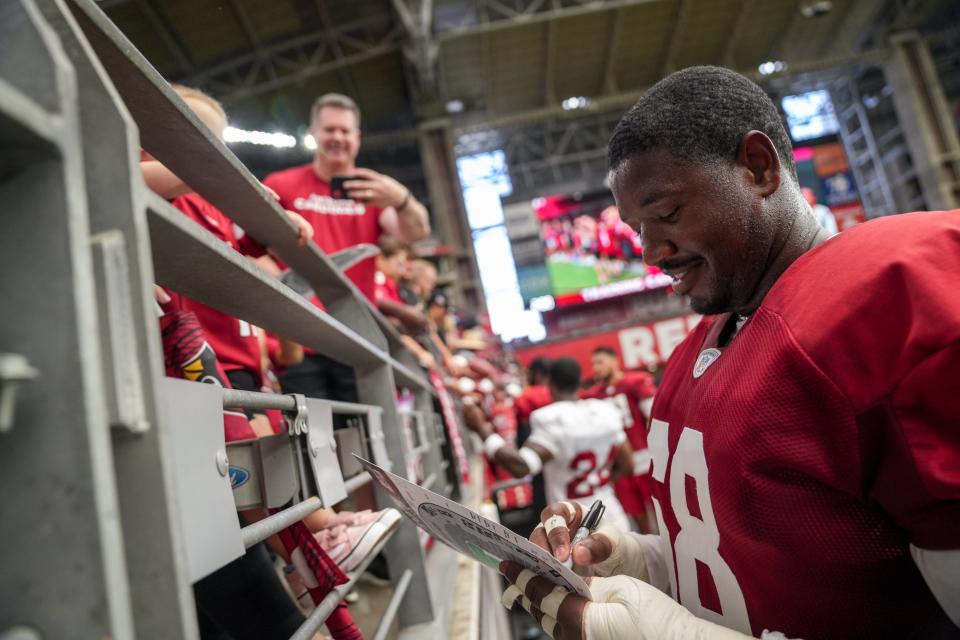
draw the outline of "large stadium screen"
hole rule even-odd
[[[669,286],[672,280],[656,268],[643,264],[639,236],[622,220],[609,192],[604,191],[590,194],[556,195],[538,199],[533,203],[539,223],[548,274],[556,306],[586,303],[608,298]]]

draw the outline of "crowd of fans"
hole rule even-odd
[[[403,341],[442,392],[471,397],[480,393],[504,402],[507,377],[493,361],[503,362],[481,322],[469,314],[455,313],[444,290],[438,287],[437,265],[418,256],[413,244],[429,235],[427,211],[402,185],[387,176],[355,165],[359,144],[360,111],[349,97],[334,94],[320,97],[313,108],[311,130],[318,144],[313,162],[267,176],[263,188],[280,203],[297,230],[301,244],[313,242],[328,255],[365,245],[375,245],[379,253],[347,266],[345,273],[368,300],[395,325]],[[401,514],[390,507],[376,512],[372,492],[368,486],[352,494],[353,511],[322,509],[248,551],[243,557],[194,584],[202,638],[288,638],[305,621],[305,613],[345,579],[378,542],[398,525]],[[349,366],[173,291],[155,286],[167,375],[248,391],[302,393],[310,397],[357,403],[356,373]],[[288,283],[322,309],[324,303],[277,257],[153,157],[142,152],[141,169],[146,185],[187,217],[271,275]],[[287,430],[281,413],[272,409],[225,412],[225,435],[228,442],[271,436]],[[177,85],[173,88],[198,117],[220,140],[228,122],[220,102],[199,90]],[[351,639],[362,637],[344,602],[326,621],[334,638]],[[364,577],[372,583],[388,584],[386,563],[378,557]],[[264,508],[240,512],[241,523],[250,523],[270,515]],[[331,182],[340,175],[344,193],[333,193]],[[334,428],[347,426],[345,419]]]

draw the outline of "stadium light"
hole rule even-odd
[[[291,135],[277,132],[273,133],[260,131],[250,131],[228,126],[225,128],[223,133],[225,142],[230,143],[245,143],[282,148],[292,148],[296,146],[297,142],[296,138]]]
[[[765,76],[780,72],[787,68],[786,62],[779,61],[767,61],[758,65],[758,70],[760,74]]]
[[[562,101],[561,105],[564,110],[571,110],[585,108],[589,103],[589,98],[582,96],[573,96]]]

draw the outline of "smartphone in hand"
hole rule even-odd
[[[335,175],[331,177],[331,197],[338,200],[349,199],[344,183],[347,181],[361,179],[361,177],[349,175]]]

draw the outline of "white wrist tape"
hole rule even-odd
[[[528,583],[537,575],[531,571],[527,569],[523,569],[518,575],[515,584],[521,591],[525,593]]]
[[[510,584],[501,596],[501,603],[506,609],[510,610],[519,597],[523,595],[521,590],[516,585]]]
[[[553,618],[557,618],[560,605],[569,593],[564,587],[557,586],[548,594],[542,599],[539,608],[544,614]]]
[[[538,475],[542,470],[543,464],[539,454],[530,448],[524,446],[519,449],[518,453],[528,468],[530,475]]]
[[[553,639],[555,636],[554,634],[557,623],[556,619],[552,617],[545,615],[541,621],[541,627],[543,631],[549,638]]]
[[[586,607],[584,613],[584,627],[586,640],[612,640],[626,638],[641,640],[687,640],[691,638],[708,638],[712,640],[742,640],[752,637],[696,617],[681,605],[659,590],[641,581],[624,576],[616,576],[608,578],[594,578],[590,585],[592,600]]]
[[[496,452],[506,444],[504,438],[498,434],[493,433],[484,440],[484,451],[486,455],[491,461],[495,459]]]

